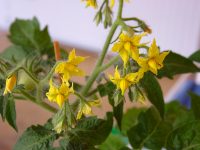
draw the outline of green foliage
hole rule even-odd
[[[133,126],[137,124],[138,120],[137,119],[140,113],[146,109],[144,108],[130,108],[132,109],[128,109],[126,112],[126,113],[123,114],[122,125],[122,134],[126,135],[127,131]]]
[[[7,121],[11,127],[13,127],[17,132],[16,117],[15,102],[13,96],[10,94],[8,94],[4,96],[1,95],[0,98],[0,113],[3,121],[6,120],[7,120]]]
[[[159,69],[158,76],[159,78],[164,77],[173,78],[173,76],[177,74],[190,73],[199,72],[200,70],[191,60],[184,57],[176,53],[172,52],[171,51],[165,59],[164,62],[164,66],[160,71]]]
[[[110,134],[109,136],[103,144],[98,147],[100,150],[122,150],[120,149],[126,146],[126,142],[124,141],[124,137],[120,135],[118,135]]]
[[[116,87],[112,82],[108,82],[104,84],[99,84],[97,88],[101,97],[103,97],[107,95],[108,97],[109,102],[113,109],[113,114],[115,118],[117,121],[118,126],[121,130],[121,123],[123,115],[123,111],[124,101],[123,103],[124,97],[121,96],[121,92],[120,91],[116,91]]]
[[[45,128],[45,127],[39,125],[37,126],[32,126],[27,129],[22,135],[19,139],[14,147],[14,150],[34,150],[41,149],[46,150],[50,149],[53,145],[54,140],[58,139],[56,134],[53,130]]]
[[[160,86],[158,82],[155,77],[151,74],[149,73],[145,73],[144,77],[143,78],[140,82],[142,87],[143,87],[145,92],[146,92],[147,97],[152,104],[156,107],[159,112],[162,118],[164,115],[164,101],[162,91]]]
[[[200,96],[199,96],[194,93],[190,92],[189,95],[190,93],[191,100],[191,104],[192,110],[196,119],[200,119],[200,114],[199,110],[200,106]]]
[[[28,53],[25,49],[20,46],[14,45],[13,45],[9,47],[4,50],[3,53],[1,53],[0,57],[6,59],[4,60],[9,60],[13,61],[13,60],[17,62],[23,60],[21,59],[26,57]]]
[[[67,132],[66,136],[60,141],[61,146],[64,150],[79,149],[90,149],[94,148],[95,145],[98,145],[105,141],[111,131],[113,124],[112,113],[107,113],[107,120],[99,119],[95,117],[91,117],[85,118],[79,121],[76,127]]]
[[[138,120],[138,123],[134,126],[128,130],[127,134],[131,145],[132,145],[133,148],[142,148],[147,140],[148,140],[155,131],[157,127],[158,127],[161,120],[161,118],[159,114],[155,108],[152,107],[145,112],[140,113]]]
[[[189,59],[193,61],[200,62],[200,50],[197,51],[190,56]]]
[[[167,149],[174,149],[178,150],[189,149],[197,150],[200,149],[200,121],[188,121],[190,122],[186,122],[184,125],[177,128],[170,133],[168,137],[167,144]]]
[[[10,29],[10,33],[9,37],[13,44],[21,46],[29,52],[37,50],[39,53],[43,54],[47,52],[48,50],[52,48],[52,44],[51,39],[49,35],[47,26],[43,29],[41,31],[40,26],[38,20],[35,18],[31,19],[33,20],[26,20],[16,19],[11,25]],[[47,54],[51,54],[53,53],[48,53],[50,52],[50,50]]]

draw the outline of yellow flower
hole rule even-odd
[[[76,116],[77,120],[81,118],[83,114],[86,115],[92,115],[92,108],[90,107],[95,106],[99,106],[100,104],[100,100],[89,101],[85,101],[81,100],[79,107],[79,112],[78,110],[77,117]]]
[[[117,68],[116,66],[115,70],[114,77],[110,76],[110,80],[117,86],[117,89],[120,89],[122,93],[123,96],[127,88],[133,84],[137,83],[143,76],[144,72],[141,68],[138,72],[132,73],[127,74],[125,77],[120,77],[120,74]]]
[[[96,0],[84,0],[82,1],[86,1],[86,7],[92,7],[96,9],[98,7],[97,2]]]
[[[110,8],[113,8],[115,4],[115,0],[110,0]],[[125,0],[125,2],[129,2],[129,0]]]
[[[142,67],[144,71],[148,71],[149,70],[155,74],[157,75],[157,70],[161,69],[163,66],[163,62],[165,58],[169,53],[169,51],[167,51],[160,53],[160,51],[156,44],[156,40],[154,39],[148,51],[148,57],[144,58],[145,57],[141,57],[137,59],[136,60],[141,67]]]
[[[7,93],[11,93],[11,92],[13,89],[15,87],[17,78],[15,74],[13,75],[9,78],[6,79],[6,85],[3,95],[6,95]]]
[[[137,59],[139,56],[139,51],[138,47],[144,45],[144,42],[142,45],[140,42],[142,37],[146,35],[146,33],[144,33],[137,35],[130,36],[126,34],[122,33],[119,38],[119,41],[116,43],[114,45],[112,49],[113,52],[118,52],[124,63],[124,67],[126,67],[126,65],[130,57],[134,58],[132,59]]]
[[[73,87],[73,85],[70,89],[69,84],[68,82],[62,82],[61,86],[59,88],[53,85],[53,83],[51,79],[49,83],[50,86],[49,90],[46,94],[47,98],[48,96],[49,101],[54,102],[55,102],[60,106],[58,107],[62,107],[62,106],[64,102],[65,101],[67,100],[69,95],[74,92]]]
[[[69,82],[68,81],[71,76],[84,76],[85,74],[83,70],[82,72],[82,70],[78,68],[78,65],[85,60],[85,57],[76,56],[75,49],[73,49],[69,54],[68,61],[59,63],[56,68],[55,71],[55,73],[58,73],[63,75],[63,79],[65,82]]]

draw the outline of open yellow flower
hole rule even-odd
[[[90,107],[95,106],[99,106],[100,104],[100,100],[88,101],[84,101],[82,99],[79,105],[79,111],[78,111],[76,119],[80,119],[84,113],[84,115],[92,115],[92,108]]]
[[[50,87],[49,90],[46,94],[47,98],[48,96],[49,101],[54,102],[55,102],[60,106],[58,107],[62,107],[62,106],[64,102],[65,101],[67,100],[69,95],[72,93],[74,93],[73,86],[71,87],[69,87],[69,83],[67,82],[62,82],[61,86],[59,87],[54,86],[52,81],[51,79],[49,83]]]
[[[130,57],[134,58],[132,59],[137,59],[139,56],[139,51],[138,47],[146,44],[143,43],[142,45],[140,42],[142,37],[146,35],[146,33],[144,33],[136,35],[130,36],[126,34],[122,33],[119,37],[119,41],[113,45],[115,46],[112,47],[112,51],[114,52],[118,52],[124,63],[124,67],[126,67],[126,65]]]
[[[68,81],[71,76],[84,76],[85,74],[83,70],[82,72],[82,70],[78,68],[78,65],[85,60],[85,57],[77,56],[76,55],[75,49],[73,49],[69,54],[68,61],[59,63],[56,68],[55,70],[55,74],[56,73],[62,74],[62,77],[65,82],[69,82]]]
[[[157,71],[163,67],[163,62],[165,58],[169,53],[169,51],[167,51],[160,53],[160,51],[157,45],[156,44],[156,40],[154,39],[148,51],[148,57],[144,58],[145,57],[141,57],[137,59],[136,60],[141,67],[142,67],[144,71],[148,71],[149,70],[155,74],[157,75]]]
[[[5,89],[3,95],[6,95],[7,93],[11,93],[11,92],[14,88],[16,84],[17,78],[15,74],[14,73],[11,77],[6,79],[6,84]]]
[[[117,86],[117,89],[120,89],[123,96],[125,92],[128,87],[138,82],[139,82],[139,80],[143,77],[144,73],[144,72],[141,68],[138,72],[132,73],[127,74],[125,77],[120,77],[120,74],[116,66],[115,70],[114,77],[110,76],[110,80]]]
[[[92,7],[96,9],[98,7],[97,2],[96,0],[84,0],[82,1],[86,1],[86,7]]]

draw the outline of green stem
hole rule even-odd
[[[105,42],[103,47],[102,52],[98,60],[97,61],[95,68],[92,73],[87,82],[85,86],[82,90],[81,93],[82,95],[86,95],[88,91],[91,87],[95,80],[98,76],[100,72],[102,69],[103,68],[99,69],[102,64],[108,50],[108,48],[111,42],[113,36],[116,30],[119,25],[120,20],[121,22],[122,14],[123,4],[123,0],[119,0],[119,5],[118,9],[117,18],[114,22],[112,26]],[[107,69],[107,66],[105,66],[102,68],[106,67]]]
[[[124,0],[119,0],[119,4],[117,18],[119,19],[123,18],[122,17],[123,3]]]
[[[88,80],[87,83],[81,92],[81,94],[85,96],[86,94],[87,96],[87,93],[91,87],[93,83],[99,74],[100,73],[108,68],[116,62],[119,58],[119,56],[114,57],[113,60],[112,58],[110,62],[100,67],[97,67],[92,74]]]
[[[97,63],[95,67],[96,68],[102,65],[103,61],[108,50],[108,48],[111,42],[111,40],[118,26],[118,21],[115,21],[112,26],[106,40],[102,50],[101,56],[100,54],[98,61],[97,59]]]
[[[53,113],[56,113],[57,111],[57,109],[42,101],[39,101],[39,102],[34,98],[36,97],[34,97],[25,91],[24,90],[20,90],[24,97],[25,97],[31,101],[32,102],[40,106]]]
[[[54,65],[53,67],[44,79],[41,80],[41,83],[45,83],[46,81],[50,80],[50,79],[52,76],[55,70],[55,69],[57,66],[61,61],[57,61]]]

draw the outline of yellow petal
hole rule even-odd
[[[96,100],[90,101],[88,101],[88,102],[90,106],[100,106],[101,103],[99,99]]]
[[[163,62],[165,58],[169,53],[169,51],[165,51],[167,52],[162,52],[157,58],[156,56],[156,60],[158,64],[158,69],[161,69],[163,66]]]
[[[120,87],[122,94],[123,96],[124,94],[126,89],[128,88],[129,84],[125,79],[122,79],[120,82]]]
[[[120,74],[118,70],[118,66],[116,66],[114,76],[115,79],[120,79]]]
[[[121,33],[119,37],[120,42],[121,41],[125,41],[124,42],[130,41],[130,38],[127,34]]]
[[[136,61],[137,61],[137,60],[139,57],[139,51],[137,47],[133,47],[132,46],[131,51],[130,55],[131,53],[131,58]]]
[[[124,45],[124,49],[128,51],[130,51],[131,47],[131,43],[130,42],[126,42]]]
[[[158,48],[156,44],[156,40],[154,39],[148,51],[148,56],[149,58],[156,57],[160,54],[158,53],[160,53]]]
[[[124,67],[125,67],[129,59],[129,56],[128,52],[124,50],[120,50],[119,54],[121,57],[124,63]]]
[[[138,64],[143,70],[144,72],[148,71],[148,67],[149,69],[148,64],[148,58],[145,58],[141,57],[136,60]]]
[[[61,108],[63,104],[65,99],[63,95],[59,94],[58,96],[57,94],[56,101],[60,108]]]
[[[3,95],[6,95],[7,93],[11,93],[11,92],[14,88],[15,87],[17,78],[15,74],[13,75],[9,78],[6,79],[6,84],[5,89]]]
[[[74,49],[69,53],[68,62],[74,65],[77,65],[84,61],[85,61],[86,58],[85,57],[77,56],[76,55],[75,49]]]
[[[110,0],[110,8],[113,8],[115,4],[115,0]]]
[[[90,106],[86,103],[85,104],[82,109],[83,114],[87,115],[92,114],[92,110]]]
[[[58,64],[55,69],[55,73],[63,73],[65,69],[65,64],[66,66],[65,62],[62,62]]]
[[[143,69],[139,69],[139,71],[134,73],[130,73],[126,75],[125,79],[131,83],[131,84],[135,84],[135,83],[139,82],[139,80],[143,77],[144,73]]]
[[[157,75],[157,65],[155,60],[154,59],[150,59],[148,62],[149,68],[150,71]]]
[[[118,42],[114,44],[112,48],[112,51],[115,52],[119,52],[123,47],[123,43],[122,42]]]

